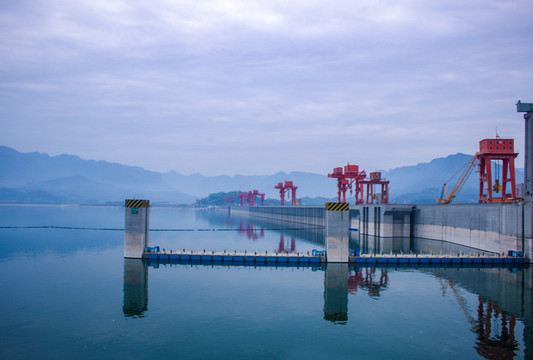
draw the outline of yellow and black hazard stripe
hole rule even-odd
[[[145,208],[149,207],[149,200],[144,200],[130,199],[126,199],[125,202],[125,207],[128,208]]]
[[[349,211],[349,205],[348,203],[336,202],[326,202],[326,206],[325,207],[327,211]]]

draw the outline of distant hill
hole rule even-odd
[[[0,201],[4,202],[85,203],[100,203],[122,201],[127,197],[148,198],[157,201],[194,202],[194,197],[167,184],[160,173],[147,171],[139,167],[134,167],[102,161],[83,160],[76,156],[70,155],[51,156],[35,152],[31,153],[20,153],[15,150],[4,146],[0,146],[0,185],[4,190],[0,195]]]
[[[298,188],[297,195],[304,204],[323,203],[324,199],[333,199],[336,195],[336,181],[323,174],[296,172],[259,176],[205,176],[198,174],[184,175],[177,172],[159,173],[140,168],[102,161],[82,160],[78,156],[70,155],[51,156],[37,152],[29,153],[21,153],[9,147],[0,146],[0,202],[27,203],[95,203],[121,202],[126,198],[146,198],[156,202],[193,203],[196,198],[202,198],[210,194],[220,192],[258,190],[265,193],[267,198],[279,199],[279,191],[273,188],[279,181],[292,180]],[[391,202],[412,203],[433,202],[440,194],[443,182],[462,169],[472,155],[457,154],[413,166],[400,167],[386,172],[382,171],[384,177],[390,180]],[[474,173],[465,185],[456,201],[461,202],[477,202],[477,177]],[[517,174],[518,183],[523,181],[523,170],[518,169]],[[452,187],[455,180],[447,181]]]

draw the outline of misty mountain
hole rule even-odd
[[[156,202],[193,203],[196,198],[202,198],[212,193],[235,191],[247,191],[255,189],[265,193],[267,198],[279,199],[279,192],[273,187],[279,182],[290,180],[298,187],[297,196],[303,199],[303,203],[311,204],[336,197],[336,181],[325,174],[298,172],[285,173],[281,172],[272,175],[252,176],[237,175],[205,176],[199,174],[185,175],[175,172],[161,173],[149,171],[141,168],[102,161],[82,160],[78,156],[70,155],[51,156],[37,152],[29,153],[21,153],[8,147],[0,146],[0,202],[55,203],[96,203],[121,202],[126,198],[146,198]],[[435,202],[435,198],[439,197],[443,182],[447,182],[450,190],[471,156],[464,154],[457,154],[412,166],[401,167],[382,172],[383,177],[390,181],[390,202],[411,203]],[[457,198],[456,202],[477,202],[478,181],[476,174],[472,174]],[[523,170],[518,169],[517,174],[517,182],[523,182]]]
[[[59,203],[63,202],[76,203],[100,203],[122,201],[126,198],[132,197],[153,199],[155,201],[167,201],[188,203],[195,201],[195,197],[180,191],[165,182],[160,173],[148,171],[141,168],[102,161],[82,160],[78,156],[68,155],[51,156],[35,152],[31,153],[20,153],[15,150],[4,146],[0,146],[0,185],[5,190],[0,193],[0,202],[32,202]],[[42,196],[36,200],[38,190]],[[18,191],[7,191],[9,189]]]

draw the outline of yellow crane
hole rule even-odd
[[[472,171],[476,165],[478,161],[478,153],[476,153],[469,161],[451,192],[448,191],[446,183],[443,183],[443,187],[440,198],[435,200],[438,203],[442,203],[447,204],[451,203],[461,189],[464,184],[470,175]]]

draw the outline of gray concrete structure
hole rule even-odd
[[[531,260],[533,257],[533,103],[521,103],[521,100],[517,104],[517,112],[525,112],[524,116],[525,124],[525,172],[523,198],[524,198],[524,250]]]
[[[319,226],[325,226],[325,213],[324,206],[262,206],[250,207],[244,206],[242,207],[232,207],[231,212],[232,214],[249,216],[289,223],[294,223]]]
[[[388,238],[411,237],[411,216],[413,205],[379,204],[376,205],[356,205],[352,211],[351,227],[359,230],[361,234]]]
[[[527,204],[533,202],[533,103],[523,103],[522,104],[520,100],[517,104],[517,112],[525,112],[524,118],[525,122],[525,180],[524,178],[525,194],[524,199]]]
[[[349,259],[349,232],[350,216],[348,208],[348,204],[334,203],[327,203],[326,206],[339,204],[342,205],[346,205],[346,210],[340,210],[335,208],[335,206],[331,206],[330,209],[325,211],[325,224],[326,258],[328,263],[331,262],[343,262],[348,263]]]
[[[477,249],[499,253],[505,253],[509,250],[524,251],[523,234],[523,203],[495,203],[493,204],[466,204],[444,205],[439,204],[431,205],[416,205],[412,220],[413,227],[412,236],[422,238],[441,240]]]
[[[149,200],[126,200],[125,205],[125,227],[124,250],[124,258],[142,258],[144,252],[149,243]]]
[[[529,260],[533,259],[531,236],[532,211],[531,205],[520,203],[496,203],[492,204],[428,204],[406,205],[392,204],[356,205],[351,207],[348,228],[359,230],[361,236],[397,239],[406,238],[418,238],[445,241],[456,245],[489,252],[500,253],[506,253],[510,250],[515,251],[522,251]],[[266,207],[259,207],[249,208],[243,207],[231,211],[258,218],[273,219],[280,221],[305,224],[324,225],[325,215],[324,208],[312,207],[290,207],[288,211],[278,207]]]

